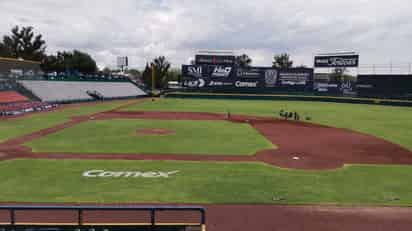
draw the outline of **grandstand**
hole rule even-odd
[[[19,78],[26,76],[34,77],[35,76],[41,76],[43,73],[40,67],[40,62],[33,61],[20,59],[8,58],[4,57],[0,57],[0,79]]]
[[[54,102],[59,103],[79,101],[86,101],[98,99],[111,99],[132,98],[147,95],[142,90],[132,83],[128,81],[79,81],[33,80],[20,80],[19,83],[25,88],[30,91],[44,102]]]

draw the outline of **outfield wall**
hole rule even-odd
[[[389,98],[408,99],[412,99],[412,75],[359,75],[357,81],[357,90],[358,96],[365,97],[380,97]]]
[[[314,70],[310,68],[294,68],[280,69],[269,67],[243,67],[224,65],[182,65],[182,86],[184,90],[188,92],[227,93],[262,94],[289,94],[331,96],[356,96],[362,98],[374,98],[391,99],[412,100],[412,75],[359,75],[350,79],[343,80],[343,76],[339,77],[335,76],[328,76],[328,80],[316,79],[314,76]]]

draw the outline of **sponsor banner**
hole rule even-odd
[[[225,82],[212,80],[206,84],[208,85],[206,86],[211,87],[222,87],[233,86],[233,82]]]
[[[234,72],[234,67],[229,66],[215,65],[183,65],[182,68],[182,76],[186,78],[228,78],[232,76]]]
[[[372,89],[374,86],[371,84],[357,84],[356,86],[357,88],[361,88]]]
[[[209,66],[209,73],[211,73],[210,76],[212,78],[226,78],[230,77],[233,69],[233,67],[227,66]]]
[[[239,80],[235,82],[235,87],[238,88],[257,88],[259,83],[259,81],[241,81]]]
[[[339,56],[315,56],[315,60],[314,67],[317,68],[323,68],[344,67],[358,67],[359,65],[359,55],[343,55]]]
[[[238,68],[236,74],[237,77],[240,78],[261,78],[262,74],[262,68]]]
[[[337,83],[322,83],[316,82],[318,83],[314,83],[314,87],[313,89],[318,92],[337,92],[339,88],[339,84]]]
[[[278,69],[266,67],[260,67],[240,68],[228,66],[216,65],[183,65],[182,70],[182,82],[184,87],[191,88],[230,88],[234,89],[241,88],[277,88],[302,90],[308,88],[312,89],[313,77],[313,69],[305,68]]]
[[[145,171],[147,172],[139,171],[118,171],[98,170],[87,170],[82,173],[82,176],[88,178],[168,178],[173,176],[180,172],[176,170],[174,171],[162,172],[164,171]]]
[[[196,65],[226,65],[233,66],[235,63],[235,56],[223,56],[205,55],[196,55],[195,57],[195,61]]]
[[[292,69],[280,70],[278,75],[278,79],[279,85],[284,86],[306,86],[308,83],[313,81],[313,70],[311,69],[304,69],[298,68],[300,69]]]
[[[199,79],[195,80],[183,80],[183,85],[184,87],[193,88],[207,88],[207,87],[211,88],[222,87],[229,87],[234,85],[234,83],[232,82],[226,82],[213,80],[207,79]]]
[[[201,88],[206,87],[206,80],[204,79],[194,79],[196,80],[189,79],[185,79],[184,81],[183,79],[183,83],[182,81],[184,87],[193,88]]]
[[[197,78],[202,78],[203,74],[203,68],[202,66],[192,65],[183,65],[182,68],[182,75],[186,77]]]

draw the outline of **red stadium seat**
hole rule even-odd
[[[13,91],[0,91],[0,104],[2,103],[6,103],[23,102],[28,101],[30,100],[26,97],[22,95],[17,92]]]

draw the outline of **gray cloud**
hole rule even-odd
[[[91,53],[101,66],[114,66],[116,56],[123,55],[129,56],[131,65],[141,67],[152,58],[159,55],[166,55],[175,66],[188,62],[197,49],[228,49],[251,54],[256,65],[270,65],[274,53],[287,52],[291,54],[297,64],[312,65],[312,56],[317,52],[351,50],[360,52],[362,64],[396,62],[412,62],[411,54],[412,50],[409,45],[412,32],[411,4],[406,0],[379,1],[373,0],[314,0],[310,1],[296,0],[283,1],[279,0],[213,0],[209,1],[187,0],[124,0],[120,1],[108,0],[80,0],[76,1],[60,0],[1,0],[0,34],[8,33],[13,25],[31,25],[47,39],[49,53],[64,49],[79,49]]]

